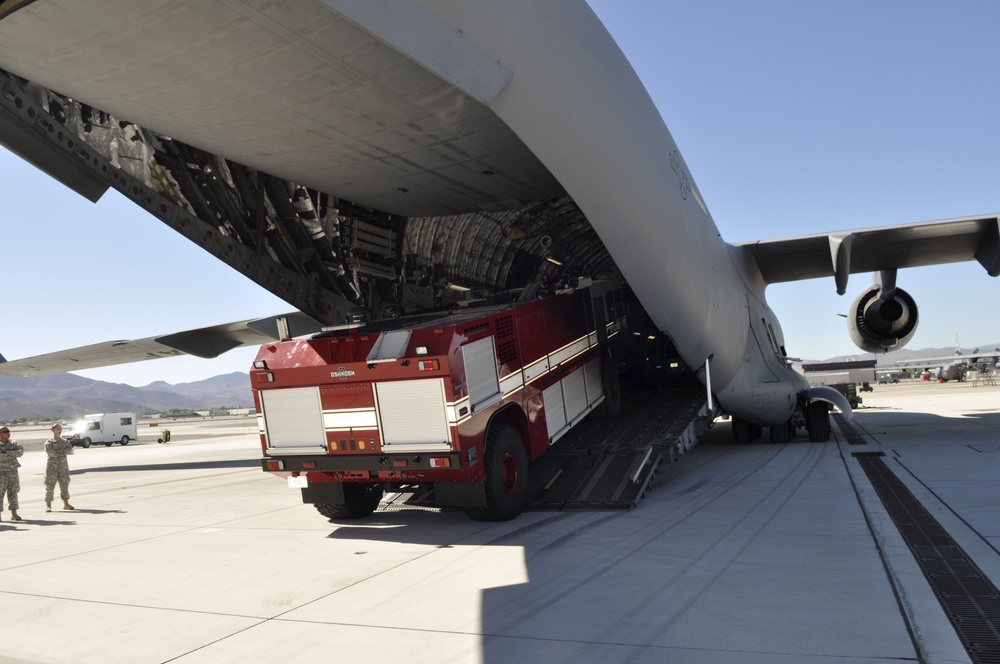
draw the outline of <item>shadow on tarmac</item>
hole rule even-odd
[[[76,520],[58,520],[31,518],[22,516],[22,520],[17,523],[5,521],[0,523],[0,530],[22,530],[17,525],[50,526],[76,525]]]
[[[104,472],[163,470],[186,470],[209,469],[250,468],[259,468],[261,463],[259,459],[241,459],[241,460],[189,462],[112,466],[99,467],[70,470],[70,475],[80,475],[88,473]]]

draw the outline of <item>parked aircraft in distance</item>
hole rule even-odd
[[[722,411],[732,416],[735,439],[748,443],[766,426],[773,441],[787,441],[797,427],[806,427],[812,440],[828,439],[830,404],[850,414],[846,400],[831,387],[812,387],[791,368],[780,325],[763,297],[767,284],[831,276],[842,295],[852,273],[875,272],[878,278],[855,298],[848,319],[849,335],[862,350],[876,352],[901,348],[912,338],[918,322],[916,299],[895,284],[901,268],[977,259],[991,276],[1000,275],[1000,217],[989,215],[736,244],[723,241],[684,159],[636,74],[596,16],[582,1],[558,3],[424,0],[251,3],[82,3],[65,0],[0,4],[0,143],[92,201],[112,186],[156,217],[318,322],[330,325],[420,311],[573,275],[622,276],[658,329],[670,337],[685,362],[708,387]],[[41,356],[0,366],[0,372],[36,374],[67,369]],[[168,351],[188,352],[165,337],[154,340]],[[73,356],[75,368],[94,366],[82,351]]]
[[[995,348],[991,351],[980,351],[979,347],[966,352],[956,347],[955,354],[948,356],[931,357],[911,360],[896,361],[896,366],[920,368],[928,371],[935,380],[942,382],[962,380],[969,369],[977,369],[981,371],[987,371],[994,368],[1000,368],[1000,348]]]

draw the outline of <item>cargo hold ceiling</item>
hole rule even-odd
[[[579,208],[565,195],[539,199],[504,210],[468,212],[454,215],[401,216],[348,199],[339,190],[327,191],[270,174],[156,132],[0,70],[0,141],[8,146],[28,137],[43,144],[46,159],[60,167],[49,173],[71,186],[75,176],[111,186],[195,243],[300,310],[325,323],[338,324],[363,312],[374,319],[462,302],[524,287],[536,279],[551,280],[563,276],[619,276],[616,266]]]

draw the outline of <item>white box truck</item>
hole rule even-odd
[[[137,429],[135,413],[125,412],[121,413],[106,413],[88,414],[74,424],[65,437],[71,441],[73,445],[89,448],[91,444],[102,443],[109,447],[116,442],[126,445],[137,437]]]

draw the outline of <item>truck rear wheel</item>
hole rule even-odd
[[[329,519],[359,519],[371,515],[378,506],[383,494],[383,484],[353,483],[344,483],[343,488],[345,500],[345,504],[325,503],[316,503],[315,506],[318,512]]]
[[[130,437],[128,435],[124,435],[120,440],[120,444],[124,446],[128,445],[130,441]]]
[[[484,486],[487,506],[469,506],[465,511],[471,519],[483,521],[504,521],[512,519],[520,514],[527,502],[528,494],[528,460],[523,441],[516,430],[508,426],[496,424],[490,427],[486,442],[485,461],[487,478]]]

